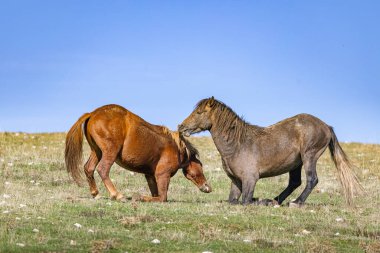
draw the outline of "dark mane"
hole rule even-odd
[[[188,154],[189,159],[193,156],[194,156],[199,159],[199,151],[194,147],[192,143],[183,137],[181,135],[181,139],[184,143],[186,147]]]
[[[196,105],[195,109],[203,109],[211,99],[212,99],[211,112],[213,115],[217,114],[217,117],[215,117],[215,123],[217,123],[213,125],[213,128],[220,132],[227,133],[227,140],[233,139],[236,140],[239,144],[242,143],[247,136],[248,132],[256,136],[264,133],[264,128],[254,125],[252,125],[244,120],[243,118],[238,115],[228,106],[222,102],[218,100],[212,98],[207,98],[200,101]]]
[[[177,131],[171,131],[166,127],[165,126],[161,126],[162,128],[162,132],[166,135],[170,136],[175,142],[177,146],[180,150],[185,150],[189,160],[190,160],[192,156],[199,157],[199,153],[197,149],[186,139]]]

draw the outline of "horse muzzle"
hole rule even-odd
[[[202,192],[207,193],[213,192],[212,191],[212,190],[211,186],[207,184],[207,182],[205,183],[201,186],[199,188]]]

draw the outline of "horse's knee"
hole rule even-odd
[[[302,182],[301,180],[296,180],[298,181],[291,181],[289,185],[294,189],[299,188],[297,187],[301,186]]]

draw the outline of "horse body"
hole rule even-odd
[[[302,205],[318,181],[316,170],[316,163],[325,150],[329,146],[334,162],[340,173],[340,180],[344,188],[347,201],[351,202],[354,191],[358,191],[360,186],[348,160],[340,146],[332,128],[316,117],[306,114],[300,114],[277,123],[268,127],[261,127],[249,124],[243,120],[227,106],[221,102],[212,98],[202,100],[198,103],[194,111],[179,126],[179,131],[187,135],[205,130],[209,130],[216,146],[221,155],[223,168],[232,181],[229,199],[229,203],[237,203],[242,194],[243,205],[253,203],[253,192],[258,179],[283,174],[289,172],[289,183],[287,188],[274,199],[281,204],[301,183],[301,167],[306,171],[307,185],[295,202]]]
[[[122,167],[132,171],[145,174],[151,192],[153,197],[144,197],[144,201],[166,201],[168,185],[171,177],[177,172],[179,168],[183,168],[185,176],[205,192],[210,192],[211,188],[204,177],[201,163],[198,159],[196,149],[177,132],[173,132],[162,126],[152,125],[133,113],[118,105],[106,105],[82,116],[74,125],[67,134],[65,155],[67,168],[78,184],[81,178],[79,171],[82,141],[82,123],[85,136],[91,148],[91,153],[84,170],[90,186],[91,193],[94,197],[98,195],[98,190],[94,178],[95,167],[113,199],[123,199],[123,195],[118,191],[109,178],[109,173],[111,166],[115,162]]]

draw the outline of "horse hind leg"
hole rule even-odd
[[[296,189],[300,186],[302,182],[301,179],[301,172],[302,164],[296,168],[289,172],[289,181],[288,185],[284,191],[282,192],[276,197],[273,199],[275,200],[280,204]]]
[[[310,158],[304,162],[304,168],[306,173],[306,177],[307,183],[305,188],[301,194],[292,204],[294,204],[298,206],[303,204],[311,192],[317,184],[318,183],[318,179],[317,175],[316,168],[317,159],[313,158]]]
[[[101,159],[97,167],[97,170],[101,178],[111,197],[111,199],[116,200],[125,201],[125,199],[123,195],[119,192],[117,190],[113,183],[109,177],[109,173],[112,166],[116,158],[118,152],[116,151],[117,152],[108,153],[108,154],[103,152],[102,158]]]
[[[88,182],[89,184],[91,194],[94,198],[98,195],[99,191],[98,191],[96,183],[94,177],[94,172],[99,160],[95,152],[93,151],[92,151],[89,158],[84,167],[84,171]]]

